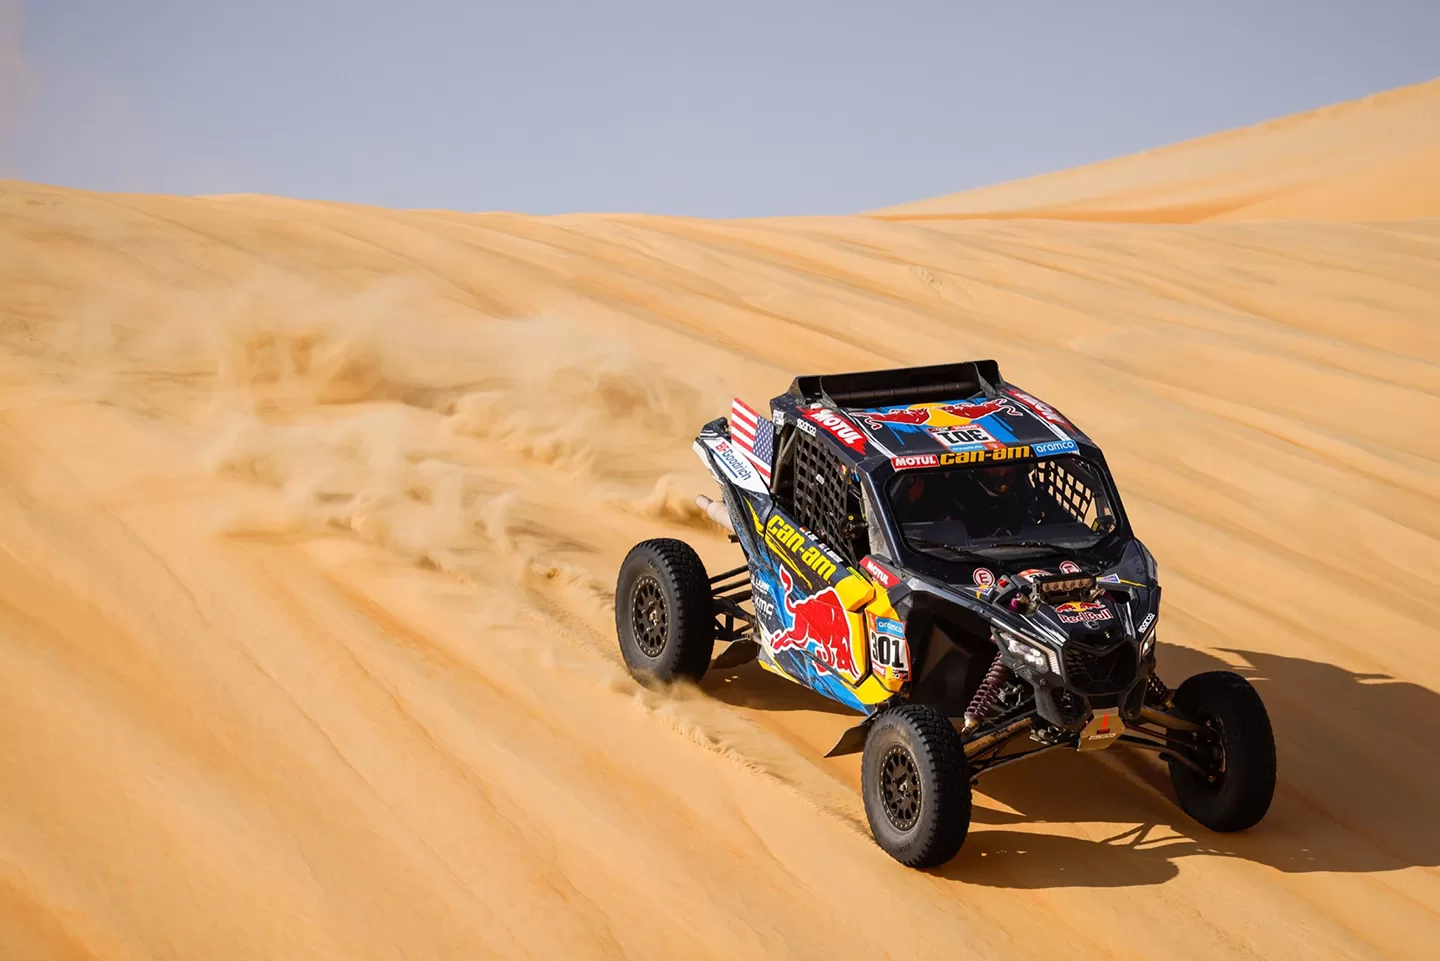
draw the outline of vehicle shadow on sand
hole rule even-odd
[[[735,707],[750,708],[766,711],[794,711],[798,710],[843,715],[858,723],[863,717],[852,710],[799,684],[778,676],[762,668],[757,661],[753,660],[737,667],[727,668],[712,668],[701,681],[700,688],[712,698]]]
[[[1440,752],[1426,736],[1440,727],[1440,693],[1382,675],[1356,674],[1333,665],[1287,656],[1228,650],[1251,667],[1237,669],[1251,680],[1265,701],[1275,730],[1279,770],[1276,797],[1265,820],[1247,832],[1225,835],[1202,828],[1178,809],[1164,766],[1151,754],[1119,746],[1092,756],[1062,751],[1000,770],[979,781],[971,834],[958,857],[934,873],[965,882],[1017,888],[1132,886],[1159,883],[1176,875],[1178,859],[1197,855],[1242,858],[1288,872],[1373,872],[1440,865],[1440,835],[1435,819],[1440,802]],[[1162,676],[1172,685],[1197,672],[1231,668],[1209,655],[1188,649],[1168,648],[1161,653]],[[1044,823],[1084,825],[1088,839],[1045,833]]]

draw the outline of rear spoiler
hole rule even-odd
[[[831,407],[862,409],[902,404],[912,404],[964,399],[982,391],[987,396],[996,396],[995,386],[1003,383],[996,361],[988,359],[938,365],[823,375],[798,376],[793,380],[788,393],[806,403],[819,402]]]

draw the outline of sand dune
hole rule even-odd
[[[1293,219],[1343,221],[1385,221],[1440,216],[1440,82],[1439,77],[1428,82],[1080,168],[976,190],[904,204],[874,212],[878,216],[907,218],[1027,218],[1158,223],[1187,223]]]
[[[1434,83],[1096,168],[865,216],[718,222],[638,216],[538,217],[388,210],[257,197],[174,199],[0,183],[0,958],[924,957],[1421,958],[1440,940],[1440,755],[1429,733],[1440,726],[1440,430],[1440,215],[1433,176],[1440,88]],[[1147,756],[1051,756],[982,781],[972,836],[957,860],[933,875],[901,869],[870,842],[856,792],[857,760],[819,758],[850,718],[752,667],[709,675],[699,691],[660,697],[629,682],[615,652],[607,598],[620,557],[636,539],[689,537],[714,566],[736,554],[688,503],[712,486],[687,447],[697,425],[724,411],[732,392],[761,403],[799,372],[994,356],[1008,375],[1071,414],[1107,449],[1137,528],[1158,555],[1166,597],[1160,665],[1170,681],[1225,663],[1253,677],[1275,718],[1281,785],[1268,820],[1247,835],[1211,835],[1178,812],[1161,769]]]

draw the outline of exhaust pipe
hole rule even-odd
[[[731,533],[735,533],[731,518],[723,503],[715,501],[704,495],[696,495],[694,502],[711,520]]]

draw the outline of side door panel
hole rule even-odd
[[[762,645],[772,664],[793,678],[834,696],[832,683],[816,684],[827,675],[852,689],[868,674],[868,640],[864,608],[875,596],[873,585],[779,508],[772,508],[761,529],[768,571],[760,572],[752,564],[752,580],[757,580],[755,595],[766,595],[766,605],[773,607],[772,618],[762,618]],[[854,706],[853,689],[839,699]]]

